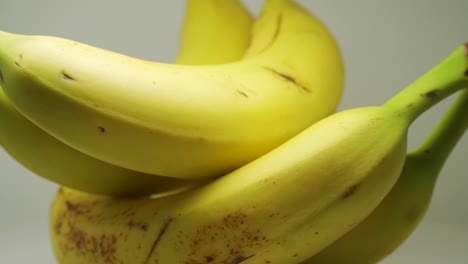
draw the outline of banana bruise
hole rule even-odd
[[[173,65],[144,61],[65,39],[51,37],[16,35],[4,32],[0,32],[0,65],[5,93],[20,112],[37,125],[58,139],[86,154],[109,163],[137,171],[176,178],[209,178],[220,176],[241,166],[271,150],[300,132],[310,125],[335,111],[342,93],[343,83],[343,70],[342,59],[335,41],[325,26],[317,19],[292,1],[285,1],[280,5],[262,13],[272,12],[281,17],[280,23],[268,24],[278,30],[268,47],[258,54],[234,63],[210,66]]]
[[[468,91],[465,87],[460,93],[450,108],[439,123],[424,142],[414,150],[407,154],[403,170],[396,184],[375,210],[358,225],[342,237],[316,255],[307,260],[302,264],[323,264],[334,263],[367,264],[377,263],[393,252],[411,235],[423,218],[429,206],[436,182],[445,162],[454,148],[465,132],[468,127]]]
[[[0,143],[3,142],[2,146],[15,160],[34,173],[57,184],[84,192],[104,195],[132,197],[186,190],[204,181],[197,181],[176,179],[143,173],[116,166],[91,157],[61,142],[35,125],[21,114],[12,104],[0,88],[0,122],[5,125],[0,126]],[[180,49],[180,54],[177,60],[177,64],[198,64],[219,63],[238,60],[246,49],[246,41],[250,36],[249,29],[252,21],[242,3],[237,0],[225,0],[222,5],[217,1],[195,1],[189,0],[186,12],[186,19],[183,25],[182,45]],[[213,37],[204,42],[205,53],[201,52],[200,39],[195,38],[196,34],[207,29]],[[230,44],[221,49],[218,37],[222,37],[224,41],[231,40]],[[195,17],[201,18],[195,21]],[[209,49],[210,53],[206,53]]]
[[[407,129],[416,118],[429,108],[447,96],[467,86],[468,82],[465,73],[468,69],[468,60],[465,47],[460,47],[439,65],[380,107],[365,107],[348,110],[334,114],[314,124],[284,144],[246,165],[201,187],[180,194],[150,199],[107,199],[101,201],[87,195],[65,192],[58,193],[52,212],[52,234],[54,246],[59,263],[137,263],[299,263],[318,253],[351,230],[373,211],[389,192],[399,177],[405,160]],[[437,98],[431,96],[419,97],[433,92],[433,86],[438,88]],[[100,245],[108,245],[113,250],[102,249]],[[102,243],[98,238],[109,239]]]

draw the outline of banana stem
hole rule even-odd
[[[423,159],[425,164],[435,170],[440,170],[453,149],[468,128],[468,89],[463,89],[460,93],[452,105],[447,112],[425,140],[410,155],[411,157]]]
[[[417,117],[440,101],[463,88],[468,87],[468,43],[460,46],[438,65],[422,76],[384,104],[385,107],[390,107],[394,109],[407,119],[411,124]]]

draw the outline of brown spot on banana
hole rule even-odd
[[[242,97],[247,98],[249,97],[247,93],[241,90],[238,89],[236,90],[237,94],[238,94]]]
[[[168,218],[161,228],[159,233],[158,234],[158,235],[154,241],[149,253],[147,256],[145,263],[145,264],[149,263],[150,260],[153,253],[157,247],[157,246],[163,237],[173,220],[173,218],[171,217],[169,218]]]
[[[91,255],[98,259],[102,259],[104,264],[117,263],[116,251],[117,253],[117,244],[120,237],[116,234],[107,234],[103,233],[99,234],[90,234],[76,225],[75,215],[65,209],[59,217],[54,226],[54,230],[58,240],[58,246],[63,255],[69,254],[82,255]]]
[[[238,264],[244,262],[244,261],[249,259],[255,256],[256,255],[252,255],[248,256],[239,256],[235,259],[234,260],[232,263],[233,264]]]
[[[118,239],[117,235],[113,234],[107,234],[93,235],[89,234],[73,225],[70,225],[66,240],[62,241],[61,246],[63,252],[69,252],[73,251],[77,255],[81,255],[90,254],[94,256],[103,260],[103,263],[109,264],[113,263],[117,263],[117,258],[116,256]]]
[[[58,215],[54,222],[53,229],[55,236],[59,237],[61,234],[62,229],[64,221],[65,216],[66,215],[62,213]]]
[[[206,263],[210,263],[214,261],[215,260],[215,256],[205,256]]]
[[[149,227],[149,224],[145,222],[139,222],[132,219],[127,222],[127,227],[131,229],[135,229],[134,228],[138,229],[142,231],[147,231]]]
[[[65,203],[67,211],[71,213],[76,215],[80,215],[85,214],[91,211],[91,210],[94,205],[91,203],[87,204],[81,203],[72,203],[71,201],[67,200],[65,200]]]
[[[428,99],[432,100],[437,98],[439,94],[437,90],[435,89],[433,90],[432,90],[426,93],[422,94],[422,96]]]
[[[68,73],[64,70],[62,70],[59,75],[59,77],[63,79],[63,80],[70,81],[76,81],[76,80],[72,75]]]
[[[285,74],[282,73],[272,68],[266,67],[262,67],[265,69],[282,78],[289,82],[293,83],[294,85],[298,87],[302,90],[307,93],[310,93],[311,91],[309,88],[301,84],[293,77],[289,75]]]
[[[356,192],[359,188],[360,187],[359,184],[355,184],[351,186],[346,189],[345,192],[342,193],[341,197],[342,199],[346,199],[350,197],[354,194],[356,193]]]
[[[4,84],[5,82],[5,80],[2,72],[0,68],[0,83]],[[21,68],[22,67],[19,62],[15,60],[14,63],[18,68]],[[21,52],[18,57],[20,61],[23,59],[23,55]]]
[[[182,231],[178,231],[177,236],[179,245],[186,245],[189,249],[189,253],[187,257],[187,263],[230,263],[228,264],[240,263],[254,256],[251,252],[246,252],[246,250],[254,250],[254,248],[261,248],[264,244],[269,242],[269,239],[262,233],[260,229],[252,228],[248,223],[248,217],[242,210],[237,210],[226,214],[216,222],[203,224],[192,232],[187,233]],[[212,247],[209,245],[216,245],[219,247]],[[210,262],[206,262],[209,258]]]

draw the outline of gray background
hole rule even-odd
[[[468,0],[399,0],[387,1],[365,0],[301,0],[300,2],[324,20],[334,33],[339,42],[344,55],[347,69],[347,85],[340,109],[370,105],[377,105],[382,103],[449,54],[456,46],[468,40]],[[137,57],[164,62],[173,62],[178,49],[178,37],[183,11],[184,1],[129,1],[125,3],[107,0],[82,0],[78,1],[60,0],[1,0],[0,11],[0,30],[29,34],[47,34],[69,38]],[[409,240],[396,252],[382,263],[463,263],[468,257],[468,209],[465,202],[468,198],[468,176],[466,178],[468,149],[468,137],[465,136],[455,150],[446,165],[439,180],[429,212],[423,222]],[[55,263],[49,243],[48,230],[48,214],[49,206],[57,186],[31,174],[0,150],[0,171],[2,182],[0,186],[0,263]],[[420,142],[453,100],[453,96],[428,112],[411,127],[409,143],[411,149]],[[261,0],[245,1],[254,13],[258,12],[262,4]]]

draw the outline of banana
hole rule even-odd
[[[241,59],[246,50],[249,45],[253,20],[249,10],[247,10],[240,0],[187,0],[182,30],[180,38],[180,48],[177,60],[177,64],[192,65],[202,65],[219,64],[233,62]]]
[[[447,158],[468,127],[468,90],[464,89],[460,94],[443,118],[425,141],[414,150],[407,154],[403,171],[397,182],[390,192],[373,212],[348,233],[316,255],[307,260],[302,264],[326,264],[333,263],[366,264],[376,263],[385,258],[401,245],[411,234],[423,218],[429,206],[437,178]]]
[[[461,46],[437,66],[381,106],[365,107],[347,110],[326,117],[268,153],[238,169],[205,185],[174,195],[148,199],[124,199],[94,196],[64,189],[58,192],[51,211],[51,236],[58,263],[76,264],[81,263],[220,263],[300,263],[322,250],[358,224],[375,209],[392,187],[399,176],[405,160],[407,129],[416,118],[440,100],[468,85],[466,73],[468,69],[468,46]]]
[[[84,191],[117,196],[137,196],[188,188],[197,183],[194,181],[162,177],[133,171],[112,165],[93,158],[78,151],[62,143],[39,128],[20,114],[8,100],[0,88],[0,141],[3,148],[22,165],[34,173],[58,184]]]
[[[271,12],[270,8],[266,8],[261,9],[261,13],[258,15],[262,19],[257,19],[253,26],[252,31],[252,35],[256,37],[250,39],[250,43],[247,49],[243,55],[244,58],[248,58],[256,55],[261,53],[265,50],[272,45],[272,41],[276,39],[281,28],[281,26],[277,26],[282,24],[283,14],[276,12]],[[265,5],[277,6],[281,5],[291,0],[265,0]]]
[[[0,143],[7,152],[21,164],[36,174],[57,184],[85,192],[114,196],[145,196],[157,193],[167,193],[184,190],[201,183],[189,180],[182,180],[136,172],[101,161],[84,154],[66,145],[39,128],[19,113],[8,99],[0,86],[0,123]],[[225,4],[221,4],[217,1],[188,0],[180,53],[176,63],[181,64],[201,64],[220,63],[238,60],[245,51],[246,47],[245,43],[250,36],[249,28],[252,20],[239,0],[223,0]],[[200,39],[194,36],[206,30],[213,36],[205,39],[204,44],[205,52],[201,52],[202,50]],[[220,38],[224,41],[230,40],[229,44],[220,49]],[[194,19],[200,17],[199,21]],[[237,27],[233,27],[236,22]]]
[[[144,61],[65,39],[43,36],[27,36],[0,32],[0,68],[3,89],[8,97],[21,113],[37,125],[63,142],[88,155],[115,165],[146,173],[179,178],[210,178],[223,175],[275,148],[312,124],[335,111],[342,93],[344,75],[341,55],[333,37],[321,22],[293,1],[266,1],[263,14],[273,13],[282,18],[267,25],[277,30],[268,46],[258,54],[237,62],[206,66],[175,65]]]

